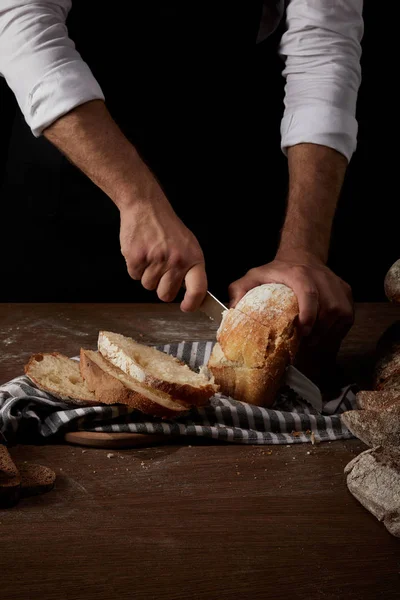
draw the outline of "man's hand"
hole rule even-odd
[[[55,122],[44,131],[44,136],[110,197],[120,211],[121,227],[120,234],[121,250],[127,264],[128,271],[133,279],[140,280],[147,290],[157,290],[158,297],[164,301],[173,301],[184,282],[186,290],[181,306],[182,311],[194,311],[199,307],[207,291],[207,281],[203,253],[196,238],[185,226],[175,213],[157,181],[134,147],[122,133],[109,114],[104,102],[96,100],[79,106]]]
[[[288,148],[289,180],[289,189],[287,209],[278,250],[274,260],[266,265],[252,269],[242,278],[232,284],[229,289],[231,305],[235,305],[248,290],[260,284],[272,282],[285,284],[296,293],[300,311],[299,319],[303,341],[303,347],[307,347],[309,358],[308,363],[320,372],[329,370],[333,365],[342,340],[352,326],[354,314],[352,296],[350,286],[334,274],[326,265],[329,249],[332,224],[347,165],[347,159],[332,148],[304,143]]]
[[[230,285],[229,290],[230,306],[235,306],[245,293],[256,286],[267,283],[282,283],[291,288],[297,296],[299,307],[299,323],[302,336],[309,337],[308,345],[334,345],[344,337],[352,326],[354,314],[351,288],[348,284],[338,277],[318,259],[303,252],[292,254],[282,255],[266,265],[251,269],[245,276]]]
[[[157,295],[162,301],[169,302],[174,300],[181,288],[184,281],[186,290],[181,306],[182,311],[193,311],[199,307],[205,295],[207,288],[207,281],[203,253],[195,237],[177,216],[167,202],[144,203],[137,202],[130,206],[121,206],[120,211],[121,219],[120,240],[122,253],[126,261],[128,272],[133,279],[140,280],[144,288],[157,291]]]

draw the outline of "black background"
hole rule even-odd
[[[210,289],[226,299],[228,284],[249,269],[273,259],[284,211],[287,182],[287,163],[280,150],[279,126],[283,108],[282,64],[275,50],[283,28],[257,47],[254,42],[258,5],[246,2],[234,12],[222,4],[219,15],[205,4],[190,8],[182,1],[135,3],[134,16],[124,15],[117,2],[115,13],[97,11],[95,20],[90,6],[75,2],[68,21],[69,33],[102,86],[111,113],[157,175],[177,213],[196,234],[205,252]],[[0,301],[157,301],[157,296],[129,278],[119,248],[119,214],[113,203],[43,138],[34,138],[24,121],[10,90],[2,79],[0,83],[0,158],[1,174],[0,219],[2,238],[0,269]],[[351,285],[356,302],[384,300],[383,279],[390,265],[399,258],[397,214],[397,177],[391,145],[397,111],[390,73],[394,71],[394,25],[368,1],[364,8],[365,28],[362,61],[363,76],[357,111],[359,125],[358,148],[350,164],[334,224],[329,265]]]

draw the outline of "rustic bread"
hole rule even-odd
[[[94,393],[98,401],[104,404],[125,404],[144,413],[163,418],[171,418],[187,413],[187,407],[181,403],[172,399],[167,393],[149,388],[138,382],[108,361],[98,352],[81,349],[80,354],[80,370],[88,389]]]
[[[204,406],[218,390],[218,385],[214,382],[214,378],[203,368],[197,373],[180,360],[157,349],[140,343],[129,337],[116,333],[104,331],[100,331],[98,338],[98,349],[104,358],[137,382],[149,388],[167,393],[173,399],[190,406]]]
[[[56,398],[72,404],[87,405],[99,404],[93,392],[89,391],[80,373],[78,362],[59,353],[55,352],[53,353],[42,353],[33,355],[25,367],[25,373],[38,388],[51,394]]]
[[[27,497],[44,493],[51,491],[54,486],[56,478],[55,472],[49,468],[38,464],[17,462],[17,465],[21,479],[21,497]]]
[[[392,302],[396,304],[400,304],[400,259],[394,263],[388,271],[385,277],[384,282],[384,290],[387,298]]]
[[[344,472],[348,489],[353,496],[380,521],[382,521],[389,532],[396,537],[400,537],[400,449],[388,449],[379,447],[364,451],[357,456],[345,467]]]
[[[363,390],[356,393],[356,404],[359,409],[383,410],[397,404],[400,405],[400,391],[385,390],[381,391],[367,390]]]
[[[298,349],[299,337],[297,325],[298,313],[298,305],[296,296],[290,288],[281,284],[264,284],[251,289],[238,303],[235,308],[226,310],[216,336],[217,342],[214,346],[207,366],[213,374],[221,392],[238,400],[261,406],[271,406],[281,383],[286,367],[293,362]]]
[[[376,390],[385,390],[400,391],[400,321],[396,321],[383,333],[378,341],[376,349],[376,356],[373,377],[372,387]]]
[[[21,485],[21,480],[19,472],[10,455],[6,446],[0,444],[0,508],[9,508],[16,505],[20,499]]]

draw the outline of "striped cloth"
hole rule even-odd
[[[293,389],[284,384],[277,395],[276,401],[271,409],[261,408],[218,394],[212,398],[209,406],[191,411],[189,415],[171,420],[153,418],[122,405],[107,406],[73,407],[40,390],[25,376],[16,378],[0,387],[0,435],[6,443],[22,442],[29,437],[49,438],[64,434],[68,431],[126,432],[205,437],[226,442],[249,444],[286,444],[335,440],[354,437],[341,421],[339,413],[356,408],[354,386],[343,388],[337,398],[325,404],[321,414]],[[183,360],[194,370],[207,363],[214,342],[190,341],[155,347]]]

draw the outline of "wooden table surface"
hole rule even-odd
[[[277,446],[243,446],[191,440],[146,448],[112,451],[61,444],[20,445],[10,448],[13,458],[47,465],[57,472],[56,488],[50,493],[21,501],[16,508],[0,511],[0,597],[6,600],[49,599],[122,600],[253,599],[294,600],[356,600],[399,599],[400,590],[400,544],[347,490],[343,474],[344,466],[366,447],[356,439],[311,445]],[[99,328],[118,331],[150,343],[214,338],[216,326],[202,314],[181,314],[177,305],[128,305],[0,304],[0,383],[20,374],[31,352],[58,350],[68,355],[77,355],[80,347],[95,348]],[[384,304],[357,304],[355,325],[343,345],[339,361],[353,382],[367,382],[376,339],[400,315],[395,306]]]

